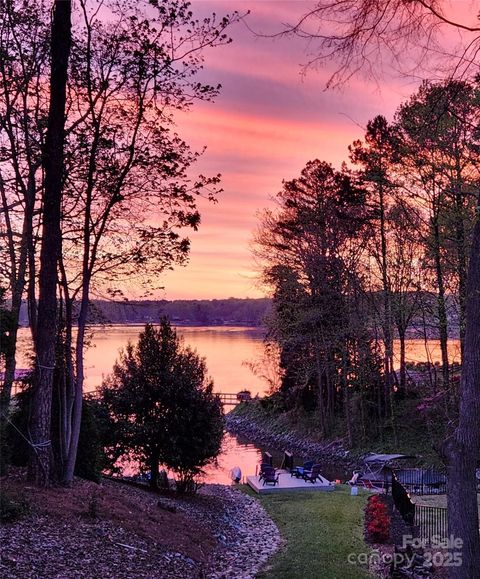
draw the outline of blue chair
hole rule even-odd
[[[291,476],[293,476],[297,478],[303,478],[305,473],[306,472],[311,471],[312,468],[314,464],[314,460],[311,460],[304,462],[303,466],[298,466],[294,467],[291,471]]]

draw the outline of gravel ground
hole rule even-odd
[[[253,578],[269,557],[281,547],[281,539],[278,529],[257,500],[234,488],[223,485],[206,485],[201,492],[201,496],[208,499],[205,504],[210,503],[213,508],[198,507],[198,503],[183,504],[179,508],[184,509],[195,517],[209,523],[211,532],[215,535],[221,547],[215,551],[214,556],[207,573],[208,577],[213,579],[228,578],[239,578],[246,579]]]
[[[58,519],[48,516],[32,516],[14,525],[2,526],[0,535],[2,548],[1,553],[0,576],[4,579],[49,579],[98,578],[119,579],[160,577],[165,579],[183,577],[202,578],[201,569],[198,563],[180,553],[169,551],[151,540],[141,538],[137,535],[111,524],[105,523],[91,524],[79,521],[75,526],[58,524]]]

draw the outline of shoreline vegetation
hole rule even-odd
[[[147,323],[158,323],[162,316],[167,316],[175,326],[238,326],[266,330],[265,322],[271,312],[272,302],[271,298],[229,298],[221,299],[175,300],[127,300],[121,301],[91,300],[88,325],[143,325]],[[437,325],[433,316],[429,319],[427,315],[427,319],[412,319],[410,328],[406,332],[406,339],[422,339],[439,340]],[[449,339],[459,339],[459,323],[451,300],[447,299],[448,305],[448,317]],[[21,327],[28,327],[28,312],[27,303],[23,302],[20,310],[19,323]]]
[[[262,327],[264,319],[270,308],[272,301],[268,298],[226,298],[228,299],[194,300],[131,300],[117,301],[95,300],[90,301],[89,325],[114,324],[130,325],[150,323],[158,323],[163,316],[168,317],[173,325],[204,326],[216,326],[229,325],[251,327]],[[22,303],[19,321],[22,326],[28,326],[28,318],[27,303]]]
[[[345,447],[342,439],[335,439],[327,441],[319,441],[314,439],[312,435],[307,432],[300,432],[285,416],[262,409],[260,401],[253,401],[240,404],[226,415],[226,429],[230,434],[247,439],[251,444],[282,452],[286,450],[306,459],[313,456],[319,459],[337,463],[347,467],[354,466],[356,461]]]
[[[333,436],[323,440],[319,438],[315,413],[302,411],[284,412],[276,408],[272,396],[258,400],[252,400],[238,405],[226,415],[226,430],[232,435],[243,438],[258,446],[279,452],[288,451],[305,459],[313,457],[326,464],[336,465],[349,471],[359,467],[363,456],[372,452],[396,452],[415,455],[419,466],[442,466],[440,457],[435,447],[425,435],[425,429],[429,427],[420,413],[412,417],[419,400],[406,400],[398,412],[397,420],[403,427],[398,429],[396,438],[391,432],[385,432],[384,436],[374,440],[366,439],[358,439],[353,447],[349,447],[345,436]],[[437,437],[441,436],[442,425],[438,425]],[[410,423],[404,418],[410,415]]]

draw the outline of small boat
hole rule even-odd
[[[387,488],[392,482],[392,474],[391,463],[402,460],[417,458],[411,455],[397,454],[376,454],[372,453],[364,458],[364,463],[361,471],[354,471],[352,479],[347,483],[356,485],[358,484],[365,487],[378,490]]]

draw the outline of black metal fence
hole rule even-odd
[[[415,505],[415,525],[418,530],[418,537],[426,541],[426,543],[431,543],[433,538],[435,537],[435,541],[444,540],[448,537],[448,526],[447,509],[442,507],[436,507],[420,505]]]
[[[439,470],[431,468],[427,469],[423,468],[407,468],[395,470],[395,474],[398,480],[409,493],[423,495],[442,494],[446,494],[446,485],[447,481],[446,474]]]
[[[407,491],[397,479],[394,473],[392,476],[392,495],[396,509],[399,511],[403,519],[408,525],[414,525],[416,505],[411,500]]]
[[[445,540],[448,536],[448,526],[447,509],[442,507],[426,506],[413,503],[408,492],[405,488],[398,480],[395,474],[392,475],[392,495],[396,508],[400,513],[405,522],[410,525],[414,526],[415,536],[423,540],[428,544],[435,538],[436,543],[441,540]]]

